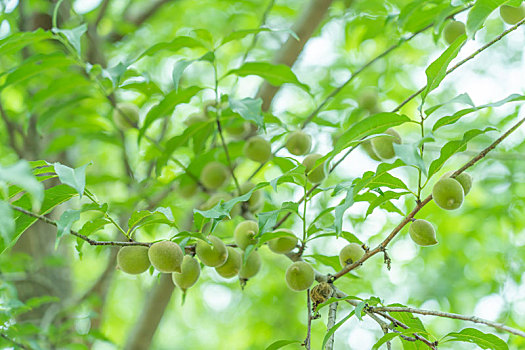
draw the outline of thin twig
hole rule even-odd
[[[423,207],[432,200],[432,195],[430,195],[418,203],[409,215],[405,217],[379,245],[373,249],[366,252],[361,259],[347,266],[333,276],[333,280],[335,280],[352,270],[363,264],[363,262],[367,260],[371,257],[380,252],[383,251],[390,242],[401,230],[406,224],[408,224]],[[452,178],[460,174],[475,164],[498,145],[521,125],[525,122],[525,116],[515,124],[490,145],[483,150],[476,156],[459,169],[453,173]]]
[[[16,341],[5,334],[4,333],[0,333],[0,337],[2,337],[3,338],[17,347],[18,347],[25,350],[29,350],[30,348],[23,344]]]
[[[95,31],[100,22],[103,18],[107,10],[110,0],[103,0],[101,4],[100,3],[100,8],[97,15],[96,19],[93,25],[95,29]]]
[[[455,65],[446,71],[445,77],[461,66],[472,59],[485,50],[500,40],[508,34],[515,30],[520,26],[525,23],[525,18],[513,26],[503,32],[495,38],[480,48],[464,59],[459,62]],[[413,99],[424,91],[427,87],[427,84],[420,89],[411,95],[395,108],[391,112],[397,112],[405,105]]]
[[[311,306],[310,289],[306,289],[307,301],[307,308],[308,312],[307,317],[307,335],[303,344],[302,345],[304,346],[306,350],[310,350],[311,348],[311,333],[312,313]]]

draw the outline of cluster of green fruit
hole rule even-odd
[[[463,203],[464,197],[471,189],[473,180],[471,175],[467,173],[462,173],[454,178],[450,177],[454,172],[448,172],[439,180],[435,184],[432,191],[433,198],[436,204],[443,209],[448,210],[458,209],[461,205]],[[409,234],[412,240],[417,244],[423,246],[430,246],[438,243],[435,230],[431,223],[422,219],[417,219],[411,223],[409,230]]]
[[[504,22],[510,25],[516,24],[525,18],[525,4],[522,4],[518,7],[507,5],[502,5],[500,8],[500,16]],[[450,20],[445,26],[443,30],[443,37],[445,41],[448,45],[452,44],[458,37],[466,33],[466,31],[464,23],[454,20]]]
[[[118,251],[117,260],[119,269],[129,274],[139,274],[145,272],[151,265],[161,273],[172,273],[173,281],[181,290],[185,291],[196,283],[200,275],[201,267],[199,261],[192,256],[186,255],[177,243],[170,241],[161,241],[153,244],[149,247],[136,245],[123,247]],[[231,278],[237,276],[242,280],[247,280],[255,276],[261,268],[261,259],[257,250],[252,250],[243,262],[242,254],[232,246],[228,246],[219,238],[215,236],[208,236],[207,241],[198,240],[195,246],[195,254],[203,265],[214,268],[219,275],[225,278]],[[233,234],[235,243],[238,248],[244,251],[250,246],[254,246],[258,243],[256,237],[259,232],[258,222],[247,220],[237,224]],[[280,254],[287,254],[297,246],[298,238],[288,229],[279,229],[273,232],[282,235],[267,242],[271,251]]]

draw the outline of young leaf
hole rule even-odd
[[[404,195],[411,193],[409,192],[400,192],[386,191],[379,196],[373,201],[370,204],[365,216],[366,217],[372,213],[375,208],[383,204],[384,203],[393,199],[397,199]]]
[[[420,155],[417,144],[398,144],[394,143],[393,145],[395,152],[396,156],[397,156],[407,165],[411,165],[422,171],[425,176],[427,175],[427,170],[424,162]]]
[[[172,79],[174,87],[174,90],[177,91],[178,89],[180,80],[184,71],[188,66],[194,62],[194,60],[185,60],[183,59],[176,62],[173,68],[172,75]]]
[[[81,42],[80,44],[81,37],[87,30],[87,24],[84,23],[79,26],[72,29],[65,29],[53,28],[51,32],[64,35],[65,37],[80,57],[81,51]]]
[[[458,342],[465,342],[472,343],[478,345],[481,349],[502,350],[509,350],[508,345],[502,340],[494,335],[490,334],[484,333],[476,329],[471,328],[467,328],[457,332],[453,332],[446,335],[440,342],[441,343],[449,342],[453,341]]]
[[[202,42],[194,38],[186,36],[180,36],[169,42],[165,42],[156,44],[152,46],[146,50],[139,56],[137,60],[142,58],[146,56],[152,56],[158,52],[163,50],[167,50],[171,52],[175,52],[183,48],[193,48],[198,47],[203,48],[204,46]]]
[[[55,243],[55,250],[58,246],[59,240],[62,236],[69,234],[73,224],[80,219],[80,210],[66,210],[61,216],[57,222],[57,235]]]
[[[278,341],[277,341],[268,346],[265,350],[275,350],[280,349],[286,345],[295,344],[301,343],[301,341],[293,340],[280,340]]]
[[[20,32],[14,33],[1,40],[0,41],[0,53],[1,51],[3,56],[20,50],[26,46],[30,44],[35,44],[39,42],[44,40],[51,39],[52,35],[49,31],[45,31],[41,28],[40,28],[32,32]]]
[[[232,99],[229,100],[230,108],[235,112],[239,114],[244,119],[249,121],[253,121],[261,128],[265,129],[264,119],[262,113],[262,99],[260,98],[254,99],[248,97],[240,100]]]
[[[242,77],[252,75],[258,75],[272,85],[276,86],[280,86],[286,83],[293,84],[309,92],[309,87],[306,85],[300,82],[291,68],[283,64],[275,64],[264,62],[246,62],[241,67],[229,71],[226,75],[235,74]]]
[[[381,346],[382,345],[392,340],[400,335],[399,333],[389,332],[391,333],[387,333],[383,336],[373,345],[372,350],[378,350]]]
[[[467,33],[469,37],[473,37],[476,32],[482,27],[487,17],[496,9],[508,0],[477,0],[471,10],[469,11],[467,21],[466,27]]]
[[[253,34],[257,34],[263,32],[281,32],[283,31],[290,34],[293,37],[299,41],[299,39],[297,35],[291,30],[290,29],[276,30],[269,28],[261,27],[263,28],[251,29],[235,31],[223,38],[220,45],[221,46],[229,42],[242,39],[249,35]]]
[[[80,167],[74,169],[56,162],[54,164],[54,168],[59,178],[62,183],[68,185],[73,188],[76,189],[81,199],[84,192],[85,186],[85,177],[86,179],[85,171],[87,166],[91,164],[91,162],[84,165]]]

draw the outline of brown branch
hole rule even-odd
[[[361,265],[372,256],[385,250],[387,246],[406,224],[408,224],[423,207],[432,200],[432,195],[428,195],[423,201],[419,202],[409,215],[404,218],[393,230],[384,241],[383,241],[375,248],[366,252],[362,258],[352,264],[347,265],[347,266],[333,276],[333,280],[336,280],[345,274]],[[472,166],[485,156],[489,152],[492,150],[506,138],[520,126],[525,122],[525,116],[515,124],[490,145],[483,150],[476,156],[459,169],[453,173],[452,177],[455,177],[463,172]]]
[[[92,24],[96,31],[96,29],[106,13],[110,0],[103,0],[101,4],[100,3],[100,8],[97,15],[95,22]]]
[[[304,47],[306,43],[320,24],[333,0],[312,0],[293,27],[293,31],[298,35],[299,41],[292,37],[289,37],[280,50],[274,55],[273,62],[276,64],[284,64],[291,67],[297,59]],[[268,110],[279,88],[264,82],[256,95],[263,100],[262,110]]]
[[[338,304],[336,301],[329,306],[328,318],[327,323],[327,330],[330,330],[335,325],[336,321],[337,310]],[[327,341],[326,345],[325,346],[325,350],[333,350],[334,348],[335,332],[334,332]]]
[[[310,350],[311,348],[311,331],[312,317],[311,302],[310,293],[310,289],[306,289],[307,301],[307,308],[308,312],[307,317],[307,334],[304,342],[302,345],[306,348],[304,349]]]
[[[451,73],[458,68],[467,62],[471,60],[479,54],[500,40],[508,34],[517,29],[517,28],[525,23],[525,18],[513,26],[503,32],[495,38],[480,48],[464,59],[459,62],[455,65],[446,71],[445,77]],[[427,87],[427,84],[420,89],[411,95],[395,108],[391,112],[397,112],[405,105],[413,99],[424,91]]]

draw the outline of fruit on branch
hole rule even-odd
[[[464,192],[463,188],[459,182],[455,179],[451,178],[442,178],[436,182],[433,188],[432,193],[434,200],[438,206],[444,209],[448,210],[452,210],[456,209],[460,207],[463,201],[464,197]]]
[[[219,275],[225,278],[230,278],[236,276],[239,272],[242,266],[242,257],[240,253],[236,251],[233,247],[227,247],[228,253],[228,257],[224,264],[219,266],[215,267],[215,269]]]
[[[311,265],[303,261],[298,261],[291,264],[288,268],[285,276],[286,282],[289,288],[295,291],[300,291],[308,289],[312,285],[314,281],[315,275],[314,271]]]
[[[172,279],[175,285],[179,287],[181,290],[185,291],[191,287],[197,282],[200,275],[200,265],[198,261],[194,258],[188,255],[185,255],[182,262],[181,268],[181,272],[172,272]]]
[[[285,146],[290,153],[297,156],[304,155],[308,153],[311,149],[312,141],[311,136],[300,130],[298,130],[289,134],[286,141]]]
[[[374,151],[376,155],[383,159],[392,159],[395,155],[395,151],[393,145],[394,143],[401,144],[401,136],[395,130],[390,128],[384,132],[391,136],[379,136],[372,139],[371,142]]]
[[[473,179],[471,175],[465,172],[464,172],[455,177],[455,178],[461,185],[463,189],[465,195],[469,193],[471,189],[473,181]],[[451,171],[446,173],[443,175],[443,178],[448,177],[450,177],[454,172],[455,171]]]
[[[359,107],[370,112],[372,114],[378,113],[378,98],[377,93],[371,90],[365,90],[364,92],[359,95],[358,101]]]
[[[339,260],[342,267],[344,267],[348,265],[348,264],[352,264],[360,259],[364,254],[365,253],[363,249],[359,244],[355,243],[351,243],[343,247],[339,254]]]
[[[204,115],[200,114],[193,114],[186,118],[186,119],[184,122],[185,125],[189,127],[197,124],[207,122],[208,120]]]
[[[178,244],[171,241],[167,240],[154,243],[149,249],[148,253],[149,259],[151,263],[158,271],[166,273],[173,272],[181,272],[181,266],[184,254],[183,254],[182,250]]]
[[[179,183],[178,187],[178,191],[182,197],[188,199],[192,197],[196,194],[198,190],[198,186],[197,183],[188,177],[183,177]]]
[[[263,138],[259,136],[253,136],[247,140],[245,144],[243,149],[245,156],[249,159],[260,163],[264,163],[270,159],[271,155],[271,145],[268,141]]]
[[[226,246],[221,239],[215,236],[209,236],[208,239],[211,243],[211,245],[203,240],[199,240],[196,244],[196,254],[199,258],[202,263],[207,266],[214,267],[224,264],[228,257],[228,251]]]
[[[298,242],[298,238],[294,235],[292,231],[287,229],[278,229],[272,232],[277,233],[282,232],[290,234],[272,239],[268,241],[268,245],[271,251],[278,254],[284,254],[288,253],[295,248]]]
[[[212,161],[204,166],[201,173],[200,179],[204,186],[209,189],[216,189],[224,185],[227,181],[229,179],[230,173],[228,169],[225,165],[221,163],[216,161]]]
[[[319,183],[323,181],[325,177],[324,162],[320,163],[321,164],[316,165],[317,160],[323,157],[321,154],[316,153],[308,155],[302,162],[306,169],[307,179],[312,183]]]
[[[239,272],[239,278],[247,280],[255,276],[259,271],[261,267],[261,259],[259,254],[257,251],[253,250],[246,259]]]
[[[464,23],[459,21],[454,20],[450,20],[445,26],[443,30],[443,35],[445,42],[449,45],[453,43],[458,37],[466,33],[465,27]]]
[[[377,155],[370,140],[366,140],[362,142],[361,145],[364,151],[368,154],[370,158],[377,161],[381,161],[380,157]]]
[[[525,4],[522,4],[518,7],[517,7],[506,5],[502,5],[500,8],[500,15],[504,22],[508,24],[513,25],[519,22],[523,19],[525,18]]]
[[[257,212],[257,211],[261,210],[264,204],[264,198],[263,193],[261,190],[257,190],[253,192],[250,198],[250,199],[246,202],[248,206],[249,211],[253,213]],[[251,182],[245,182],[245,183],[241,185],[241,194],[245,194],[255,187],[255,186],[256,185]]]
[[[235,123],[234,125],[228,126],[225,129],[228,134],[233,138],[239,140],[245,139],[247,137],[252,133],[252,127],[250,122],[245,121],[240,123]]]
[[[237,225],[234,231],[234,238],[235,242],[240,249],[244,250],[250,245],[255,245],[258,241],[254,238],[259,232],[258,223],[252,220],[247,220],[242,222]]]
[[[429,246],[437,244],[438,242],[436,238],[436,234],[434,228],[430,222],[420,219],[418,219],[411,223],[409,230],[409,234],[412,240],[417,244],[423,246]]]
[[[117,260],[118,268],[124,272],[130,274],[138,274],[142,273],[147,270],[151,266],[150,261],[148,255],[148,247],[142,246],[127,246],[120,248],[120,249],[117,255]]]
[[[115,124],[116,124],[118,128],[123,130],[131,128],[136,127],[139,120],[139,109],[135,104],[127,102],[121,102],[123,103],[118,103],[116,108],[114,108],[113,113],[113,120]]]

